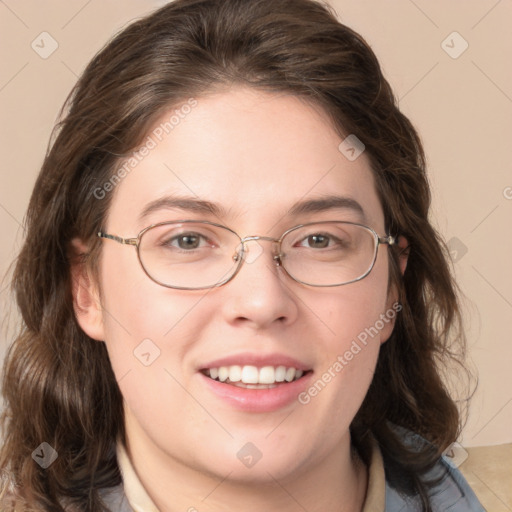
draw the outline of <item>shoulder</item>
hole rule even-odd
[[[436,462],[424,478],[425,482],[434,479],[436,483],[430,485],[428,491],[431,507],[434,512],[448,511],[453,512],[486,512],[483,507],[460,471],[443,455]],[[388,469],[384,461],[386,476],[386,511],[402,510],[404,512],[409,511],[413,512],[422,510],[419,497],[414,495],[410,495],[398,490],[388,477]],[[396,429],[406,445],[412,448],[430,445],[429,442],[417,434],[401,428]],[[400,469],[393,468],[394,479],[407,478],[406,471],[400,476]]]
[[[485,510],[463,476],[458,469],[452,467],[442,456],[432,471],[444,474],[441,482],[435,486],[430,488],[429,493],[431,507],[434,512],[448,511],[453,512],[485,512]],[[400,492],[386,480],[386,511],[402,510],[403,512],[410,511],[421,511],[421,506],[418,496],[411,496]]]

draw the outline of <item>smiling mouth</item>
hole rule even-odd
[[[269,366],[259,367],[248,365],[243,366],[239,365],[233,365],[231,366],[223,366],[216,368],[209,368],[201,370],[201,373],[213,380],[226,384],[249,389],[267,389],[274,388],[281,385],[293,382],[308,374],[311,370],[304,371],[293,367],[279,366]]]

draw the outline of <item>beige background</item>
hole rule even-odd
[[[506,0],[461,0],[443,1],[409,0],[381,1],[331,0],[341,20],[362,34],[373,47],[404,111],[419,129],[429,158],[429,169],[434,199],[433,220],[454,250],[456,275],[466,296],[466,314],[470,353],[479,376],[479,386],[472,402],[470,417],[460,441],[466,447],[512,443],[512,273],[510,269],[512,242],[510,223],[512,216],[512,166],[509,140],[512,134],[512,77],[510,72],[512,3]],[[46,0],[0,0],[1,67],[0,82],[0,106],[2,117],[0,140],[2,151],[0,201],[0,273],[5,273],[23,238],[22,219],[59,109],[80,73],[97,50],[116,32],[130,21],[149,12],[165,2],[134,0]],[[45,30],[58,42],[58,49],[45,60],[31,48],[31,42],[40,40]],[[0,286],[2,310],[10,304],[5,279]],[[7,330],[0,341],[0,357],[13,334]],[[466,41],[469,47],[458,56]]]

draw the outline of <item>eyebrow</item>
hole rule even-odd
[[[361,216],[364,221],[366,217],[363,207],[354,199],[346,196],[328,195],[328,196],[300,201],[294,204],[288,213],[291,216],[296,216],[307,213],[318,213],[326,211],[338,209],[345,210],[350,210]]]
[[[219,204],[210,201],[188,196],[166,196],[153,201],[146,205],[139,216],[139,221],[143,220],[153,213],[160,210],[167,209],[175,209],[189,212],[200,213],[214,216],[220,218],[226,218],[230,216],[230,212]],[[363,221],[367,219],[363,207],[354,199],[346,196],[330,195],[300,201],[292,205],[292,206],[285,215],[290,217],[294,217],[310,213],[319,213],[334,210],[346,210],[351,211],[359,215]]]

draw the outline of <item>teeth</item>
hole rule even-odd
[[[259,368],[255,366],[248,365],[244,366],[236,365],[232,366],[224,366],[217,368],[210,368],[205,372],[210,378],[224,382],[229,381],[229,383],[238,383],[243,387],[252,388],[260,388],[259,384],[268,386],[286,381],[291,382],[300,378],[305,373],[301,370],[292,367],[278,366],[267,366]]]
[[[262,367],[259,371],[259,383],[262,384],[273,384],[275,381],[275,372],[274,367],[270,366]]]
[[[229,380],[232,382],[237,382],[241,381],[242,375],[242,367],[240,366],[232,366],[230,367],[229,368]]]
[[[275,374],[275,378],[276,382],[284,382],[286,374],[286,367],[282,366],[278,366],[276,369]]]
[[[218,377],[221,382],[222,382],[226,381],[229,375],[229,371],[228,367],[220,367],[218,370]]]
[[[288,368],[286,372],[285,379],[288,382],[290,382],[295,379],[293,378],[295,377],[296,369],[294,368]]]
[[[242,370],[241,380],[243,383],[250,384],[258,384],[259,374],[258,368],[254,366],[244,366]]]

